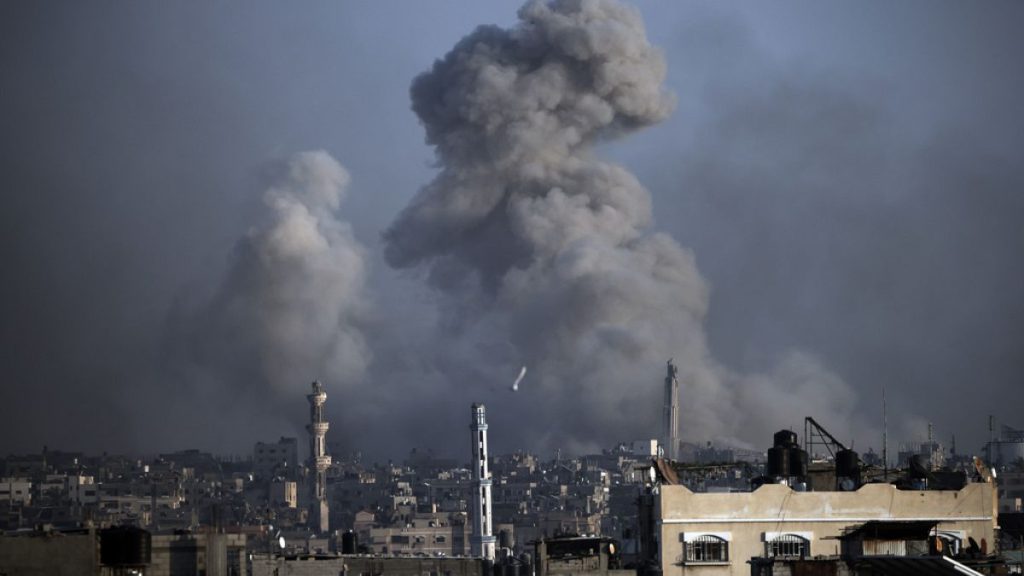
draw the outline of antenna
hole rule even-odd
[[[885,385],[883,383],[882,392],[882,406],[883,428],[883,433],[882,438],[883,446],[882,448],[883,452],[882,456],[883,460],[884,480],[888,483],[888,455],[887,432],[887,416],[886,393]]]
[[[994,438],[995,422],[994,415],[989,415],[988,421],[989,437],[989,441],[986,447],[986,462],[990,464],[993,460],[992,455]]]

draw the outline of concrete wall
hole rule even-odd
[[[77,534],[60,533],[38,534],[19,536],[0,536],[0,574],[7,576],[94,576],[99,574],[99,545],[95,532]]]
[[[766,485],[753,492],[737,493],[694,493],[682,486],[662,486],[656,503],[661,567],[665,576],[704,574],[746,576],[750,574],[749,558],[764,556],[766,534],[800,533],[810,541],[810,556],[839,554],[839,541],[834,539],[846,528],[872,520],[937,520],[940,530],[959,531],[981,543],[984,539],[991,551],[994,541],[996,500],[993,485],[989,483],[969,484],[959,491],[901,491],[888,484],[868,484],[853,492],[796,492],[783,485]],[[684,541],[701,534],[714,534],[729,541],[728,562],[714,565],[684,564]]]
[[[199,573],[209,576],[233,576],[233,572],[244,572],[246,538],[245,534],[199,534],[161,534],[152,536],[152,552],[151,563],[145,571],[146,576],[194,576]]]
[[[405,558],[358,556],[343,556],[327,558],[269,558],[265,556],[257,556],[252,563],[252,576],[322,576],[326,575],[351,576],[419,576],[435,574],[439,576],[485,576],[483,572],[483,560],[476,558]]]

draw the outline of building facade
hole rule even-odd
[[[655,501],[656,527],[659,543],[659,563],[665,575],[718,575],[747,576],[752,572],[748,562],[753,558],[827,556],[840,554],[840,536],[851,528],[874,520],[919,521],[937,521],[937,535],[955,550],[971,538],[990,551],[994,543],[996,522],[996,499],[993,483],[969,483],[959,490],[908,491],[889,484],[868,484],[849,492],[799,492],[781,484],[767,484],[751,492],[725,493],[695,493],[680,485],[663,485]]]

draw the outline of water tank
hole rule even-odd
[[[854,450],[848,449],[844,449],[837,452],[835,460],[836,464],[836,476],[839,478],[859,478],[860,474],[859,456]]]
[[[797,434],[790,430],[782,430],[774,433],[774,447],[797,447]]]
[[[128,526],[121,526],[108,528],[100,531],[100,547],[101,564],[105,566],[120,567],[143,567],[151,563],[151,536],[149,532],[140,528]]]
[[[928,465],[925,458],[922,455],[916,454],[910,458],[909,465],[909,474],[912,479],[927,479],[930,474]]]
[[[349,530],[342,534],[342,554],[356,554],[358,550],[358,537],[355,531]]]
[[[779,477],[786,478],[790,476],[790,460],[789,462],[790,453],[788,448],[776,446],[767,450],[767,475],[770,477]]]
[[[806,452],[799,448],[788,448],[789,456],[789,476],[794,477],[805,478],[808,474],[808,456]]]

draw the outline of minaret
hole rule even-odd
[[[493,561],[495,557],[496,538],[492,533],[491,479],[488,467],[487,446],[487,427],[484,404],[473,404],[471,408],[472,416],[470,427],[472,434],[472,454],[474,491],[473,502],[474,508],[472,533],[470,541],[471,547],[471,555]]]
[[[667,363],[667,375],[665,379],[665,400],[663,416],[663,457],[673,461],[678,459],[679,435],[679,422],[678,418],[679,398],[678,368],[671,359]]]
[[[310,437],[310,457],[309,466],[311,470],[315,470],[315,479],[312,485],[310,511],[310,523],[321,535],[329,532],[329,512],[326,491],[326,473],[331,464],[331,457],[326,454],[325,436],[330,424],[324,419],[323,408],[327,396],[320,381],[313,381],[312,386],[312,393],[306,396],[310,404],[311,414],[310,423],[307,427]]]

